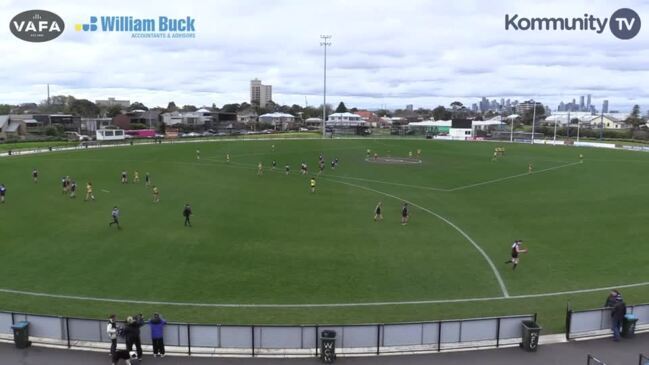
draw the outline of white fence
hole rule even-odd
[[[496,347],[509,344],[518,344],[521,340],[521,321],[536,320],[536,315],[518,315],[513,316],[413,323],[346,325],[309,325],[287,326],[259,325],[245,326],[168,323],[164,330],[165,345],[170,352],[209,354],[258,356],[287,355],[317,356],[321,331],[326,330],[336,331],[336,347],[341,354],[369,354],[442,351],[452,349],[487,347]],[[0,335],[11,336],[11,324],[24,320],[29,322],[30,340],[36,343],[57,344],[68,347],[107,348],[110,341],[106,333],[106,320],[73,318],[6,312],[0,312]],[[146,326],[141,329],[142,344],[151,345],[150,332]]]

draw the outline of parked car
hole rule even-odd
[[[66,131],[65,134],[68,140],[73,141],[90,141],[91,139],[91,137],[84,135],[82,135],[76,132],[70,131]]]

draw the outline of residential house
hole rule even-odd
[[[380,118],[374,113],[370,111],[364,110],[360,110],[355,113],[358,115],[370,126],[373,127],[378,127],[380,123]]]
[[[81,134],[93,136],[95,135],[96,130],[101,129],[108,127],[112,125],[112,118],[81,118],[80,131]]]
[[[352,127],[365,126],[366,122],[362,118],[360,115],[347,112],[342,113],[334,113],[329,116],[326,122],[327,127]]]
[[[595,127],[599,127],[603,124],[604,129],[626,129],[631,127],[622,120],[620,120],[608,114],[604,114],[603,116],[593,116],[589,122],[591,126]]]
[[[24,121],[20,120],[15,120],[11,119],[9,115],[0,115],[0,140],[17,139],[23,138],[26,133],[26,125]]]
[[[306,128],[315,129],[322,128],[322,119],[320,118],[307,118],[305,121],[305,126]]]
[[[130,118],[130,122],[131,124],[135,123],[145,125],[149,129],[158,129],[160,122],[160,111],[150,110],[145,111],[143,110],[134,110],[125,114]]]
[[[256,122],[258,117],[257,113],[254,109],[250,108],[245,108],[247,109],[238,112],[237,115],[237,121],[246,124],[251,124]]]
[[[291,114],[276,112],[272,113],[262,114],[258,119],[260,123],[267,123],[272,124],[275,129],[286,130],[290,128],[294,123],[295,117]]]

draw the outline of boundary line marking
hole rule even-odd
[[[566,164],[552,167],[536,171],[532,171],[531,173],[523,173],[502,178],[499,178],[483,182],[471,184],[449,189],[444,190],[450,192],[467,189],[470,188],[498,182],[525,176],[541,173],[558,169],[571,166],[580,164],[580,162],[574,162]]]
[[[346,176],[328,176],[342,179],[346,179],[377,183],[389,185],[406,187],[427,190],[446,192],[452,192],[489,184],[525,176],[537,174],[562,168],[580,164],[580,162],[573,162],[536,171],[529,173],[523,173],[490,180],[452,188],[440,188],[417,185],[406,184],[370,179]]]
[[[503,280],[490,257],[486,253],[469,235],[451,221],[440,215],[428,209],[417,204],[401,198],[397,196],[377,190],[359,185],[341,181],[338,181],[332,178],[328,178],[332,181],[380,194],[400,201],[405,202],[436,217],[449,225],[453,228],[471,243],[478,252],[482,255],[489,265],[493,272],[500,287],[502,293],[505,298],[509,298],[509,294]]]
[[[596,292],[615,289],[620,289],[636,287],[649,286],[649,282],[639,282],[630,284],[604,287],[555,292],[539,293],[533,294],[515,295],[507,297],[484,297],[430,300],[379,302],[338,303],[304,304],[264,304],[208,303],[176,302],[105,298],[43,293],[37,292],[0,288],[0,293],[12,294],[39,297],[85,301],[103,302],[127,304],[155,305],[162,306],[212,307],[213,308],[288,308],[347,307],[393,306],[398,305],[450,304],[452,303],[481,302],[504,300],[514,300],[588,293]]]

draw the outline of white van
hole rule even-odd
[[[96,137],[97,141],[122,140],[126,140],[126,135],[123,129],[98,129],[96,132]]]

